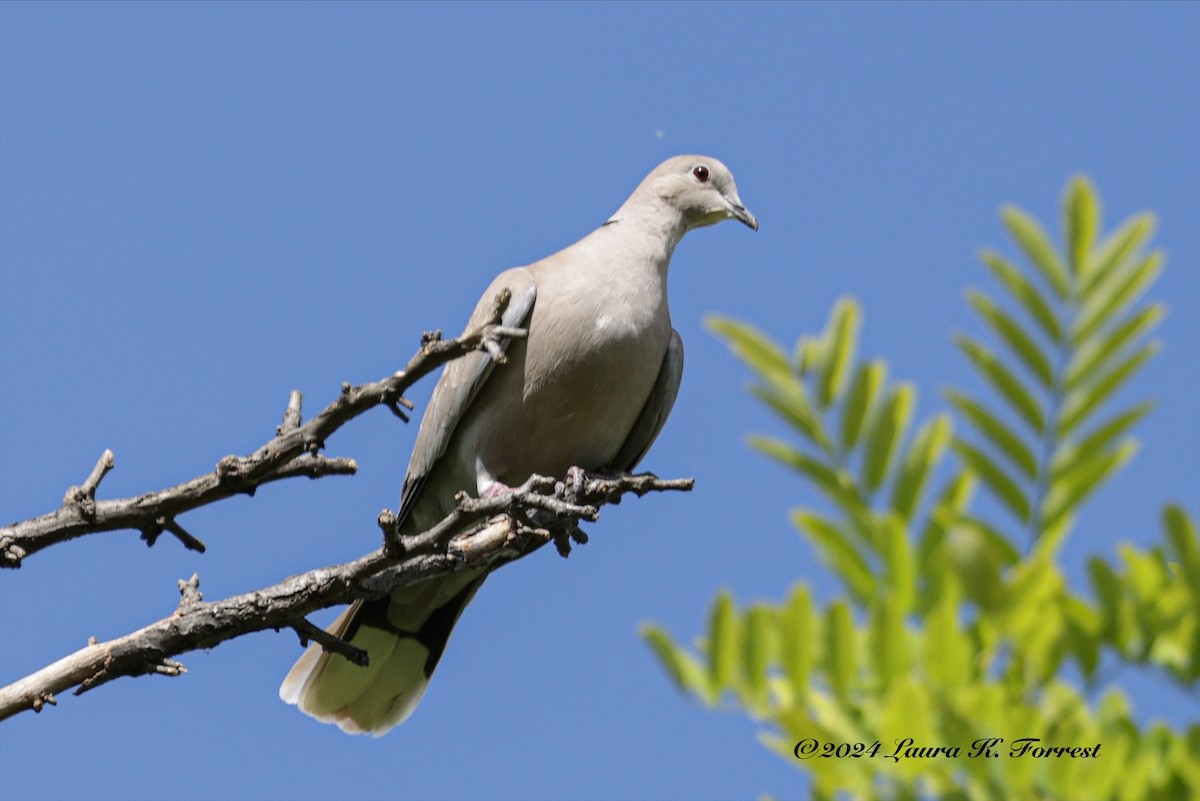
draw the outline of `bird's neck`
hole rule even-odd
[[[673,251],[688,229],[686,221],[678,211],[661,202],[648,202],[646,198],[630,198],[605,224],[604,228],[613,229],[610,233],[619,235],[628,247],[637,251],[637,255],[657,265],[664,281]]]

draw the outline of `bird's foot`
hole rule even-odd
[[[565,504],[572,509],[578,502],[578,498],[587,493],[587,484],[590,479],[607,477],[606,473],[590,472],[578,467],[571,467],[562,482],[536,475],[532,476],[522,485],[514,487],[494,479],[480,489],[480,499],[488,499],[502,497],[510,494],[519,495],[531,492],[545,494],[550,491],[560,499],[559,505]],[[553,541],[559,554],[564,557],[568,556],[574,544],[585,544],[589,538],[579,527],[576,517],[552,505],[546,508],[524,510],[518,513],[517,518],[524,521],[518,524],[518,531],[533,535],[543,541]]]
[[[486,486],[481,494],[481,498],[490,498],[500,496],[514,492],[514,488],[498,481],[493,481]]]
[[[573,466],[567,469],[564,483],[567,488],[569,488],[573,495],[577,497],[583,492],[588,475],[586,471],[582,468],[577,466]]]
[[[587,470],[577,466],[568,468],[565,478],[564,483],[577,497],[583,493],[589,479],[604,481],[613,481],[627,474],[610,468]]]

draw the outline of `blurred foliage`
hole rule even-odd
[[[727,592],[712,602],[707,633],[688,649],[658,626],[645,626],[644,637],[679,689],[712,707],[734,706],[762,724],[761,742],[810,774],[817,799],[1176,799],[1200,797],[1200,725],[1182,732],[1134,721],[1126,697],[1100,673],[1136,664],[1193,695],[1200,672],[1200,555],[1195,524],[1183,508],[1169,504],[1162,513],[1163,542],[1147,550],[1125,543],[1116,562],[1097,557],[1089,561],[1090,592],[1080,594],[1066,583],[1057,555],[1082,506],[1137,450],[1130,431],[1152,405],[1116,405],[1114,395],[1158,349],[1149,335],[1165,313],[1162,304],[1141,301],[1163,265],[1162,253],[1146,249],[1156,223],[1150,214],[1138,214],[1102,237],[1098,198],[1086,177],[1070,181],[1062,202],[1063,247],[1058,248],[1037,220],[1016,207],[1000,212],[1020,259],[985,250],[980,256],[998,289],[966,293],[989,337],[961,333],[954,339],[980,380],[981,393],[951,388],[943,396],[949,410],[918,421],[916,386],[889,379],[886,361],[858,359],[856,342],[863,314],[853,298],[837,301],[820,336],[801,337],[792,353],[743,322],[715,317],[709,325],[753,372],[751,392],[791,427],[790,438],[751,436],[751,446],[800,475],[825,503],[791,511],[792,520],[845,590],[823,606],[801,582],[782,601],[738,606]],[[1038,736],[1037,746],[1102,747],[1090,756],[1011,756],[1012,739]],[[958,756],[893,757],[904,737],[914,746],[960,746]],[[874,755],[822,757],[823,745],[879,742]],[[968,757],[972,742],[1002,736],[995,758]],[[993,496],[989,514],[975,510],[979,489]]]

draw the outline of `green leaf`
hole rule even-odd
[[[997,621],[1011,638],[1016,657],[1009,667],[1035,684],[1046,682],[1065,655],[1064,645],[1065,627],[1061,607],[1057,600],[1064,584],[1053,559],[1035,554],[1015,565],[1007,580]]]
[[[923,658],[928,675],[932,678],[935,690],[960,686],[970,679],[972,667],[971,645],[961,630],[958,621],[960,594],[956,579],[952,577],[946,582],[946,591],[926,616],[922,640]]]
[[[985,453],[963,440],[955,438],[953,442],[953,448],[974,473],[978,475],[983,481],[1020,521],[1024,522],[1028,521],[1030,512],[1030,502],[1018,484]]]
[[[788,730],[799,733],[800,739],[806,736],[813,737],[818,742],[855,742],[862,728],[854,718],[854,709],[823,692],[812,692],[809,697],[810,707],[806,715],[794,714],[790,716]],[[862,782],[862,778],[855,778],[858,774],[849,772],[838,760],[817,758],[806,760],[806,770],[812,770],[813,783],[811,801],[834,801],[845,788]],[[787,754],[790,759],[795,759],[789,747]],[[821,763],[807,767],[808,762]]]
[[[1044,528],[1051,528],[1061,520],[1063,516],[1072,513],[1086,498],[1134,455],[1137,449],[1135,441],[1127,440],[1113,452],[1100,454],[1083,461],[1073,470],[1052,483],[1043,504],[1042,523]]]
[[[884,746],[879,752],[881,757],[890,753],[903,738],[912,738],[915,744],[932,743],[938,740],[936,725],[938,704],[931,699],[929,691],[912,677],[900,677],[884,692],[880,694],[879,733]],[[907,759],[902,757],[899,763],[885,760],[895,766],[888,769],[888,773],[897,772],[908,783],[918,786],[916,780],[923,774],[932,774],[931,760]],[[886,795],[868,792],[853,797],[865,799],[904,798],[890,793]],[[913,793],[910,797],[913,801],[926,796]],[[943,801],[948,801],[940,792],[936,797]]]
[[[707,644],[709,661],[709,681],[715,695],[719,695],[723,690],[735,686],[739,657],[739,643],[738,620],[731,596],[726,591],[722,591],[715,597],[710,614]]]
[[[732,352],[752,369],[765,376],[777,380],[791,376],[791,369],[786,354],[780,346],[760,331],[749,324],[727,317],[718,315],[709,315],[706,320],[706,324],[710,331],[726,341]]]
[[[908,450],[893,490],[891,507],[905,521],[910,520],[919,501],[930,472],[938,463],[949,440],[952,428],[949,418],[944,415],[937,415],[920,428]]]
[[[902,614],[907,614],[912,607],[916,588],[915,569],[908,531],[902,520],[892,513],[881,520],[881,550],[884,567],[884,579],[886,592],[877,594],[887,598],[888,602]]]
[[[1152,214],[1142,213],[1129,218],[1104,239],[1094,250],[1089,260],[1090,263],[1080,287],[1080,297],[1085,299],[1089,298],[1093,290],[1107,280],[1153,233],[1156,226],[1156,220]]]
[[[1119,550],[1126,567],[1126,584],[1138,600],[1147,603],[1156,600],[1162,590],[1165,579],[1165,570],[1153,553],[1144,552],[1128,543],[1120,543]]]
[[[1127,449],[1131,457],[1136,450],[1137,446],[1137,439],[1130,438],[1125,440],[1117,447],[1099,451],[1087,458],[1077,460],[1067,469],[1060,470],[1052,473],[1048,488],[1048,498],[1054,495],[1056,491],[1064,491],[1098,470],[1104,471],[1101,465],[1111,463],[1116,455],[1123,449]],[[1101,482],[1106,478],[1106,474],[1100,477]]]
[[[902,383],[893,390],[876,417],[868,441],[868,446],[863,468],[863,479],[868,489],[872,491],[878,488],[886,477],[896,450],[907,430],[915,398],[915,389],[910,383]]]
[[[1018,268],[994,251],[986,249],[978,255],[994,275],[1042,329],[1052,342],[1057,343],[1062,340],[1062,328],[1056,315],[1039,290],[1025,276]]]
[[[1094,188],[1086,176],[1078,175],[1071,182],[1063,199],[1064,230],[1066,234],[1067,249],[1070,259],[1069,264],[1076,276],[1082,276],[1087,270],[1087,259],[1093,245],[1099,225],[1099,215],[1098,202]]]
[[[1077,597],[1070,595],[1064,599],[1064,620],[1066,624],[1066,635],[1069,649],[1083,670],[1085,678],[1090,681],[1095,675],[1100,660],[1100,632],[1102,624],[1101,614]]]
[[[1109,564],[1098,557],[1089,557],[1087,568],[1091,583],[1099,604],[1103,623],[1101,635],[1106,641],[1112,642],[1121,650],[1127,641],[1126,629],[1122,621],[1122,607],[1124,603],[1124,595],[1120,580]]]
[[[851,298],[842,298],[835,305],[831,313],[825,336],[827,350],[825,359],[817,378],[819,405],[827,409],[842,393],[849,370],[853,369],[861,311],[856,301]]]
[[[1110,729],[1115,729],[1125,723],[1130,722],[1132,711],[1127,698],[1118,689],[1109,689],[1100,700],[1097,709],[1098,721],[1103,728]]]
[[[1097,427],[1077,443],[1062,448],[1056,453],[1051,466],[1051,480],[1056,479],[1065,473],[1074,470],[1079,463],[1099,453],[1127,431],[1154,407],[1153,402],[1147,401],[1121,413]]]
[[[1040,405],[1019,380],[988,348],[966,335],[958,334],[955,338],[956,343],[968,357],[977,370],[984,376],[995,390],[1005,399],[1036,433],[1040,434],[1044,431],[1045,423],[1044,413]]]
[[[974,427],[983,436],[1020,471],[1023,476],[1031,481],[1036,480],[1038,468],[1036,457],[1023,439],[977,401],[961,392],[953,389],[948,389],[943,392],[944,398],[960,412]]]
[[[961,514],[955,522],[955,526],[971,531],[974,538],[986,550],[990,557],[1002,568],[1008,568],[1018,563],[1022,557],[1019,552],[1009,539],[992,526],[981,519],[967,514]]]
[[[752,436],[748,438],[750,446],[800,472],[825,493],[827,497],[842,509],[854,526],[853,532],[861,535],[864,542],[872,542],[874,526],[871,510],[859,494],[853,478],[844,470],[836,470],[797,450],[781,440],[760,436]]]
[[[780,439],[756,435],[748,437],[748,445],[787,466],[795,469],[807,477],[828,495],[830,499],[843,506],[862,505],[855,496],[851,481],[841,476],[838,472],[811,456],[802,452]]]
[[[1061,542],[1074,524],[1074,517],[1070,512],[1059,518],[1051,524],[1046,522],[1044,517],[1030,534],[1039,542],[1048,541]]]
[[[1174,557],[1180,564],[1185,581],[1188,585],[1196,604],[1200,606],[1200,545],[1195,524],[1182,507],[1176,504],[1168,504],[1163,511],[1163,525]]]
[[[793,523],[804,532],[817,548],[823,560],[840,577],[854,597],[862,604],[875,595],[875,579],[869,566],[847,534],[834,523],[809,510],[797,510],[792,513]]]
[[[826,620],[826,669],[830,683],[836,697],[844,702],[848,700],[850,690],[854,683],[857,662],[855,643],[855,630],[850,610],[844,601],[838,599],[829,604]]]
[[[959,584],[970,599],[985,609],[989,609],[1001,600],[1001,578],[1003,565],[1001,559],[981,534],[981,528],[964,525],[947,526],[946,549],[949,564],[953,570]]]
[[[1001,217],[1010,234],[1029,260],[1039,271],[1054,290],[1060,300],[1064,299],[1070,294],[1067,273],[1048,235],[1037,221],[1021,209],[1012,205],[1005,205],[1001,210]]]
[[[884,598],[879,598],[871,606],[868,620],[870,643],[870,654],[873,659],[874,675],[880,683],[879,690],[886,690],[897,677],[906,675],[909,669],[907,643],[908,635],[904,625],[904,615],[902,610]]]
[[[1194,610],[1200,608],[1200,542],[1196,536],[1196,524],[1183,507],[1175,504],[1170,504],[1163,508],[1163,523],[1171,555],[1175,562],[1171,567],[1171,571],[1181,575],[1182,582],[1189,596],[1183,606],[1186,611],[1186,620],[1190,622],[1190,646],[1184,643],[1182,663],[1188,668],[1175,671],[1186,685],[1191,685],[1200,674],[1200,626],[1196,625]],[[1195,727],[1192,742],[1196,752],[1200,753],[1200,727]]]
[[[1144,333],[1156,327],[1165,315],[1165,307],[1161,304],[1153,304],[1126,319],[1100,339],[1089,339],[1086,344],[1077,351],[1066,372],[1065,379],[1065,386],[1068,391],[1076,388],[1083,382],[1091,378],[1096,371],[1106,365],[1110,359],[1129,343]]]
[[[968,301],[989,325],[993,331],[1009,348],[1040,382],[1047,390],[1053,386],[1054,377],[1050,361],[1035,341],[1005,312],[983,293],[976,290],[968,290],[967,295]]]
[[[887,366],[883,361],[872,361],[871,363],[860,365],[851,386],[848,398],[842,409],[841,422],[841,443],[844,451],[849,451],[857,444],[860,434],[867,426],[879,392],[886,380]]]
[[[1081,307],[1070,334],[1071,341],[1076,344],[1085,342],[1092,334],[1139,297],[1156,279],[1162,268],[1164,257],[1160,251],[1154,251],[1134,266],[1120,271],[1096,290]]]
[[[918,548],[917,563],[921,568],[921,575],[928,578],[926,568],[933,553],[940,547],[949,527],[961,515],[971,502],[975,484],[974,475],[968,470],[962,470],[947,484],[938,497],[922,535]]]
[[[797,705],[803,707],[809,691],[809,677],[817,655],[816,641],[817,635],[817,622],[814,616],[810,589],[803,584],[796,587],[778,615],[779,636],[782,666],[790,682]]]
[[[1152,341],[1140,347],[1135,352],[1105,374],[1087,385],[1078,388],[1068,394],[1061,411],[1056,433],[1061,437],[1067,436],[1080,424],[1085,420],[1148,359],[1157,353],[1160,348],[1157,342]]]
[[[746,694],[751,705],[761,709],[765,708],[767,701],[767,670],[774,652],[775,616],[773,608],[763,604],[756,604],[748,610],[743,620],[742,631],[743,636],[742,649],[742,672]]]
[[[796,366],[796,370],[803,378],[819,370],[824,362],[824,344],[822,339],[809,336],[803,334],[797,341],[793,358]]]
[[[707,676],[697,660],[685,650],[675,645],[668,634],[659,626],[652,624],[644,624],[641,628],[641,635],[653,652],[677,688],[683,692],[690,692],[698,696],[706,703],[711,704],[714,698]]]
[[[801,384],[797,382],[794,389],[785,390],[774,386],[751,386],[750,392],[811,442],[829,454],[833,454],[833,446],[825,432],[820,418],[809,405]]]

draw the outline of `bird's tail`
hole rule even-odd
[[[487,572],[464,571],[422,581],[377,601],[356,601],[341,614],[328,630],[331,634],[369,652],[369,664],[364,667],[353,664],[343,656],[323,651],[319,644],[311,644],[284,679],[279,692],[281,699],[323,722],[335,723],[346,733],[370,733],[378,737],[406,719],[418,705],[458,619],[485,579]]]

